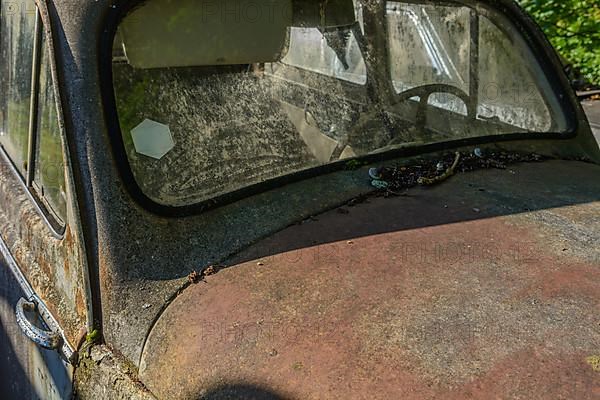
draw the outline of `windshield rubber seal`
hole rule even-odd
[[[105,15],[104,28],[100,35],[98,43],[98,64],[104,117],[113,152],[121,178],[130,196],[147,211],[162,217],[181,218],[200,214],[209,210],[235,202],[247,197],[278,188],[287,184],[346,169],[351,158],[303,170],[255,184],[193,204],[178,206],[172,206],[158,203],[145,194],[134,177],[124,145],[117,109],[113,80],[112,60],[113,44],[117,29],[123,18],[132,10],[146,1],[144,0],[133,0],[111,6]],[[563,132],[522,132],[458,139],[387,150],[379,153],[365,155],[354,159],[367,164],[405,157],[409,157],[464,147],[512,141],[541,140],[568,140],[576,137],[579,130],[579,121],[577,117],[576,98],[564,74],[558,56],[540,29],[527,13],[511,0],[493,0],[487,3],[467,0],[455,4],[474,8],[474,4],[485,3],[486,8],[493,9],[507,17],[522,36],[532,51],[548,81],[551,90],[564,114],[567,129]]]

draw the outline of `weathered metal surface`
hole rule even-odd
[[[74,177],[97,307],[102,309],[102,331],[106,341],[133,363],[138,363],[146,336],[163,307],[185,282],[187,274],[212,263],[218,263],[249,245],[299,220],[341,203],[367,189],[368,181],[364,171],[351,172],[346,171],[287,186],[199,215],[183,218],[163,218],[143,209],[130,195],[120,174],[110,144],[111,129],[107,126],[104,113],[99,85],[98,50],[99,35],[105,31],[105,18],[116,10],[113,1],[52,0],[48,2],[50,16],[53,21],[60,80],[70,152],[75,172]],[[575,107],[579,136],[573,139],[503,143],[503,148],[564,157],[587,157],[598,160],[598,150],[573,93],[565,92],[565,101]],[[541,33],[528,31],[528,36],[541,44]],[[510,1],[496,2],[503,7],[514,7]],[[555,69],[561,68],[558,59],[552,58]],[[562,77],[561,85],[566,89],[569,83]]]
[[[2,379],[2,400],[17,400],[38,398],[46,400],[67,399],[71,397],[72,389],[72,378],[73,366],[66,363],[58,352],[43,349],[26,337],[15,322],[15,307],[19,299],[29,295],[28,291],[23,289],[23,284],[15,274],[4,256],[3,252],[0,252],[0,375]]]
[[[109,344],[134,364],[138,362],[146,336],[164,306],[180,288],[189,272],[226,258],[259,239],[269,235],[298,220],[345,201],[364,191],[368,184],[363,171],[343,172],[284,187],[205,214],[186,218],[168,219],[152,214],[135,203],[127,191],[110,148],[110,130],[105,123],[99,85],[100,75],[97,51],[106,16],[116,9],[113,0],[86,2],[78,0],[50,0],[42,11],[45,22],[51,17],[58,69],[53,66],[54,76],[58,77],[66,131],[74,174],[69,186],[75,192],[71,194],[70,217],[81,217],[83,231],[68,229],[62,242],[47,235],[41,241],[38,237],[46,228],[22,190],[0,170],[0,231],[21,265],[25,265],[26,276],[60,321],[71,342],[75,344],[87,317],[86,277],[81,270],[86,261],[81,242],[85,238],[97,309],[103,309],[103,336]],[[577,163],[551,164],[550,171],[544,172],[545,186],[535,180],[535,174],[527,175],[534,180],[515,197],[507,194],[511,181],[495,188],[495,208],[471,215],[468,208],[460,212],[449,209],[446,214],[425,214],[422,203],[413,203],[412,208],[404,208],[400,225],[390,231],[461,221],[468,217],[479,218],[488,211],[493,215],[513,214],[528,208],[537,209],[554,208],[597,200],[597,192],[582,184],[597,182],[597,174]],[[585,124],[585,119],[572,93],[565,92],[565,102],[574,104],[579,134],[575,139],[504,143],[502,147],[562,157],[587,157],[598,160],[598,149]],[[425,198],[427,202],[441,202],[450,195],[470,205],[475,198],[463,181],[462,186],[449,183],[448,192],[438,193],[438,199]],[[321,243],[354,240],[357,231],[341,228],[322,232]],[[264,256],[313,245],[311,233],[304,238],[289,239],[288,245],[266,251]],[[370,224],[364,221],[365,236],[384,233],[379,230],[391,220]],[[586,249],[581,234],[584,230],[574,232],[569,241],[571,249]],[[559,215],[567,209],[542,216],[550,221],[569,221]],[[528,190],[546,195],[531,206]],[[494,172],[480,175],[485,183],[493,186]],[[589,263],[597,258],[588,249],[583,252]],[[540,32],[529,32],[527,36],[539,41]],[[153,334],[155,338],[160,336],[161,321]],[[218,390],[223,393],[236,389],[221,386]],[[500,1],[502,7],[512,7],[510,1]],[[156,339],[151,339],[148,350],[156,346]],[[557,226],[541,221],[536,226]],[[519,170],[516,177],[522,178],[527,172]],[[560,68],[559,61],[553,59],[556,70]],[[562,87],[568,87],[568,82],[562,77]],[[571,182],[575,176],[580,176],[579,182]],[[22,221],[16,226],[8,221]],[[569,194],[554,197],[556,193]]]
[[[600,376],[590,363],[600,351],[600,167],[576,162],[548,162],[518,165],[504,171],[483,171],[459,175],[435,188],[413,190],[408,197],[370,199],[367,203],[329,212],[303,224],[292,226],[238,255],[239,263],[187,288],[166,310],[152,330],[144,351],[139,373],[143,381],[159,398],[199,398],[213,390],[241,395],[249,388],[271,394],[275,398],[319,399],[324,398],[380,399],[401,398],[567,398],[590,399],[600,396]]]
[[[78,215],[78,207],[73,194],[73,177],[69,174],[66,179],[66,188],[68,203],[65,217],[67,225],[64,234],[60,235],[49,224],[46,216],[20,179],[17,173],[3,153],[0,158],[0,234],[11,255],[38,298],[44,303],[48,310],[57,321],[68,343],[65,353],[68,357],[89,324],[91,303],[88,292],[88,283],[85,259]],[[50,28],[45,5],[42,1],[38,4],[46,28]],[[71,169],[70,157],[68,153],[59,168]],[[64,132],[63,118],[59,118],[58,124],[62,134]],[[10,12],[21,11],[18,4]],[[49,40],[47,44],[52,50],[54,42]],[[63,116],[60,106],[57,110],[59,116]],[[56,100],[60,103],[60,95]],[[46,35],[50,37],[49,30]]]
[[[69,224],[63,238],[57,238],[53,235],[21,183],[14,170],[4,157],[0,157],[0,204],[2,208],[0,215],[0,233],[12,256],[37,295],[44,303],[64,331],[65,336],[70,345],[74,348],[87,322],[86,298],[81,243],[73,237],[72,228]]]
[[[103,346],[95,346],[91,350],[89,355],[85,354],[81,357],[76,371],[75,382],[76,398],[82,400],[90,399],[91,400],[101,399],[120,400],[154,400],[155,398],[137,379],[135,375],[135,369],[128,365],[126,361],[116,355],[109,349]]]

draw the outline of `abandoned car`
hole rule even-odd
[[[234,398],[255,399],[598,398],[600,365],[600,150],[553,49],[533,21],[512,1],[253,0],[1,0],[0,45],[0,275],[0,363],[2,398],[165,399]]]

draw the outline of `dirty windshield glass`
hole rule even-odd
[[[401,147],[512,133],[565,131],[565,119],[540,65],[510,20],[482,4],[430,2],[409,3],[360,1],[252,0],[203,1],[189,0],[148,0],[126,15],[118,27],[113,44],[113,86],[123,142],[133,175],[143,193],[156,203],[172,206],[189,205],[310,168]]]

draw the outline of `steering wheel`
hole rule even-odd
[[[454,86],[446,84],[429,84],[427,85],[419,86],[400,93],[393,98],[392,105],[394,105],[407,100],[413,97],[419,97],[420,101],[417,111],[415,124],[417,128],[421,130],[425,128],[427,116],[426,112],[430,96],[435,93],[449,93],[461,99],[464,103],[467,109],[467,117],[475,118],[476,108],[471,105],[470,96],[462,90]]]

